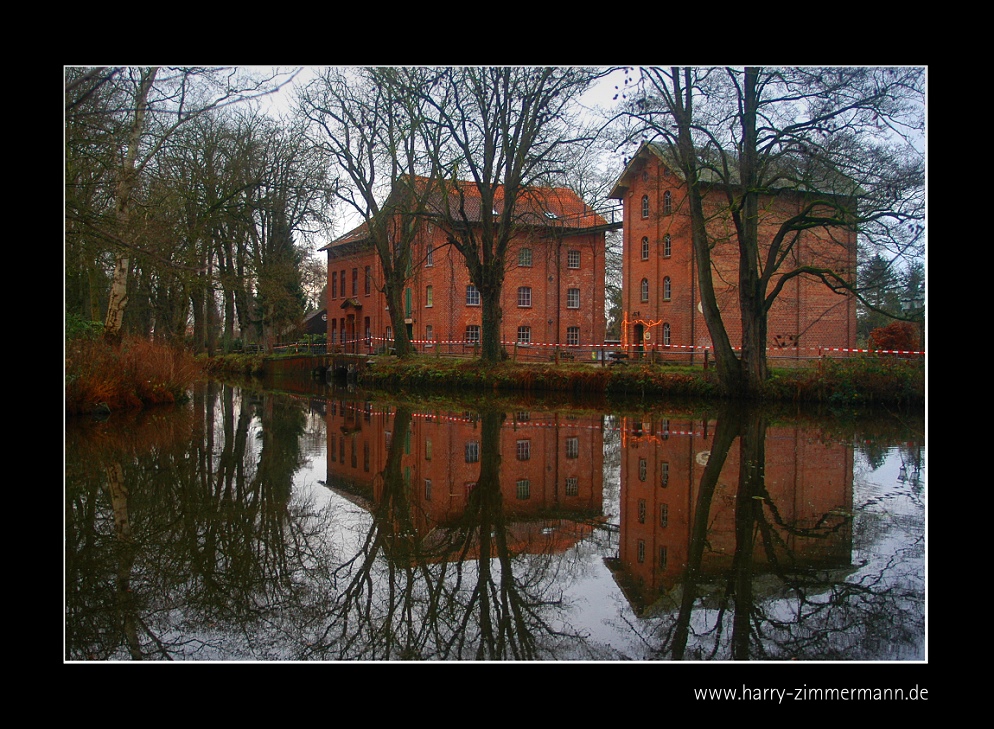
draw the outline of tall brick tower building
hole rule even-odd
[[[658,144],[644,144],[617,180],[610,197],[624,202],[624,219],[622,344],[635,353],[655,351],[662,357],[687,362],[700,361],[711,340],[700,305],[697,265],[691,238],[691,221],[683,178]],[[856,339],[856,309],[853,297],[836,293],[811,276],[801,275],[790,278],[769,312],[767,345],[770,358],[802,359],[854,348]],[[715,187],[706,196],[704,202],[710,236],[717,242],[712,252],[713,275],[719,307],[734,348],[741,346],[741,324],[737,291],[739,256],[724,191]],[[854,279],[856,270],[856,234],[840,228],[811,228],[801,233],[781,271],[808,265],[827,268]],[[809,198],[803,193],[788,190],[761,198],[760,241],[768,240],[784,221],[796,214]],[[778,276],[769,285],[778,284]]]

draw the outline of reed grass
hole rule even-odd
[[[184,350],[139,338],[126,339],[116,348],[98,339],[80,338],[66,342],[65,359],[65,413],[69,415],[137,409],[184,400],[190,386],[203,376],[202,369],[192,354]]]

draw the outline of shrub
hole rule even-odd
[[[886,326],[873,329],[869,336],[870,349],[875,349],[893,351],[913,351],[918,349],[919,342],[918,331],[913,323],[901,321],[896,321]]]
[[[103,327],[102,323],[97,321],[90,321],[77,314],[67,314],[65,320],[65,339],[67,343],[77,340],[95,340],[99,335]]]
[[[73,415],[101,411],[136,409],[152,405],[177,402],[185,397],[187,390],[203,373],[192,355],[188,351],[138,338],[124,340],[119,347],[113,347],[98,339],[79,337],[67,343],[65,367],[65,405],[67,415]]]

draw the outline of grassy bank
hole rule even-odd
[[[141,339],[125,339],[119,347],[111,347],[96,337],[79,337],[66,342],[65,359],[65,413],[69,415],[140,409],[149,406],[176,402],[185,398],[188,388],[203,375],[202,368],[193,355],[183,349],[171,347]]]
[[[573,393],[601,393],[631,396],[715,398],[720,396],[715,372],[697,367],[639,364],[605,367],[582,364],[518,364],[506,362],[488,366],[476,360],[454,360],[415,357],[408,360],[380,357],[362,373],[359,384],[396,391],[439,390],[506,391],[555,391]],[[838,405],[923,405],[925,398],[925,372],[922,363],[903,360],[867,357],[844,360],[821,360],[811,367],[773,370],[762,399],[772,401],[828,403]]]

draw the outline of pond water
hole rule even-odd
[[[396,397],[306,383],[267,390],[214,383],[199,387],[185,406],[68,422],[65,437],[65,660],[310,661],[925,661],[925,539],[926,485],[924,415],[814,413],[694,403],[569,403],[552,400]]]

